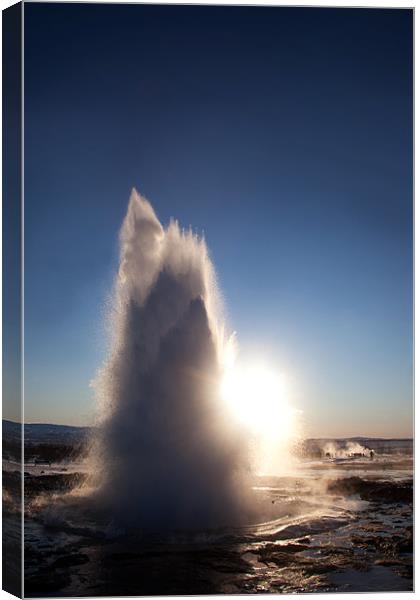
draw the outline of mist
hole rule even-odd
[[[212,527],[240,523],[246,512],[248,457],[244,432],[232,418],[220,396],[224,354],[229,344],[215,273],[204,241],[190,231],[182,231],[177,222],[171,221],[166,229],[162,226],[149,202],[133,190],[120,234],[120,263],[109,313],[110,339],[108,357],[96,377],[94,384],[98,401],[100,434],[95,446],[94,460],[101,501],[112,511],[113,522],[120,528],[165,529],[184,527]]]

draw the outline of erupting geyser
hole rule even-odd
[[[98,455],[100,462],[100,496],[112,510],[113,517],[119,526],[150,528],[204,527],[239,523],[243,514],[244,492],[243,478],[247,469],[247,456],[241,430],[232,418],[220,394],[224,355],[227,344],[214,272],[205,243],[190,231],[183,232],[174,220],[164,229],[150,204],[133,190],[120,235],[120,266],[116,281],[111,318],[111,346],[109,356],[95,381],[101,409],[101,436]]]

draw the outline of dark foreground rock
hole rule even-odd
[[[413,587],[413,573],[412,480],[401,482],[365,479],[352,477],[330,481],[320,501],[330,503],[336,511],[336,516],[317,512],[304,518],[287,515],[283,526],[232,529],[223,538],[212,532],[201,532],[190,539],[186,533],[179,538],[174,534],[158,541],[138,536],[109,535],[102,522],[87,520],[83,503],[58,502],[58,498],[83,483],[85,475],[64,473],[25,477],[25,495],[28,499],[25,521],[25,596],[30,597],[177,595],[218,594],[383,591],[411,591]],[[283,507],[287,497],[302,494],[302,500],[318,501],[320,492],[282,480],[265,489],[267,505],[271,508],[273,499]],[[343,497],[359,496],[368,503],[343,502]],[[10,484],[15,484],[14,474],[7,476]],[[49,500],[54,503],[54,513],[49,510]]]
[[[61,493],[66,493],[76,488],[82,486],[88,477],[83,473],[73,472],[75,473],[64,473],[44,474],[40,476],[25,473],[24,480],[25,501],[42,494]],[[20,493],[21,487],[21,476],[19,471],[3,471],[2,476],[4,489],[16,493]]]
[[[390,503],[398,502],[411,504],[413,501],[413,482],[384,482],[371,480],[367,480],[357,477],[350,477],[348,478],[340,479],[329,482],[327,490],[330,494],[350,496],[351,495],[358,494],[362,500],[371,502]]]

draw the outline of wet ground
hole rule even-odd
[[[413,589],[412,460],[407,458],[384,457],[379,460],[301,461],[292,473],[281,477],[257,478],[254,483],[254,492],[267,519],[255,526],[202,532],[177,532],[161,537],[122,536],[95,521],[91,513],[84,516],[68,507],[65,500],[69,489],[82,485],[85,475],[69,466],[65,472],[53,466],[28,470],[25,479],[26,507],[25,532],[25,596],[209,594],[228,593],[347,591],[407,591]],[[8,470],[5,483],[14,479],[13,470]],[[13,526],[13,513],[11,508],[9,523]]]

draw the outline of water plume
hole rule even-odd
[[[110,319],[111,333],[109,356],[94,382],[100,406],[100,437],[96,450],[96,471],[99,475],[99,496],[112,511],[114,521],[119,527],[160,529],[217,526],[239,523],[244,511],[244,483],[247,461],[242,432],[231,418],[219,392],[225,350],[228,345],[214,270],[204,241],[190,231],[182,231],[174,220],[165,228],[161,225],[150,203],[133,190],[120,234],[120,266],[116,279]]]

